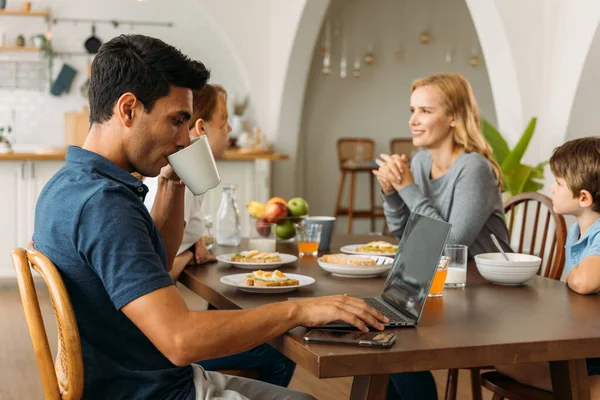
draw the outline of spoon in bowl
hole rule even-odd
[[[508,257],[500,245],[497,239],[493,233],[489,235],[490,236],[493,242],[496,247],[501,253],[505,259],[506,261],[510,261]]]

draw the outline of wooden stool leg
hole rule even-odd
[[[458,374],[458,369],[449,369],[448,372],[446,389],[445,400],[456,400],[457,396]]]
[[[353,232],[353,221],[354,207],[355,185],[355,172],[351,170],[350,175],[350,192],[349,196],[348,217],[348,234],[352,234]]]
[[[343,171],[341,171],[341,175],[340,182],[338,189],[337,197],[335,207],[334,216],[338,216],[342,207],[341,202],[345,184],[346,173]]]
[[[471,377],[472,399],[475,400],[481,400],[483,399],[482,394],[482,386],[480,369],[478,368],[472,368],[470,369]]]
[[[376,232],[375,221],[376,221],[375,212],[375,188],[374,175],[371,173],[369,174],[370,178],[370,209],[371,213],[370,220],[371,228],[371,232]]]

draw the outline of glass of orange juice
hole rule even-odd
[[[298,246],[298,252],[300,257],[307,256],[316,256],[318,253],[318,249],[320,241],[322,230],[322,225],[313,224],[309,225],[305,224],[295,224],[296,232],[296,239]]]
[[[440,259],[430,290],[428,297],[438,297],[442,295],[448,272],[449,257],[443,256]]]

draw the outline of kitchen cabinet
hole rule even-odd
[[[16,247],[25,247],[33,235],[35,208],[39,195],[47,181],[64,165],[64,161],[25,160],[2,161],[0,163],[0,184],[3,189],[4,195],[0,197],[0,206],[3,212],[2,223],[0,223],[0,278],[16,276],[14,270],[10,256],[10,251]]]

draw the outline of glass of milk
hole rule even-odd
[[[262,252],[271,253],[276,251],[276,224],[267,222],[266,220],[261,218],[257,219],[251,218],[248,246],[248,250],[256,250]]]
[[[447,288],[461,288],[465,287],[466,283],[468,249],[468,247],[464,245],[456,244],[449,244],[445,246],[444,255],[450,259],[448,266],[447,278],[444,287]]]

